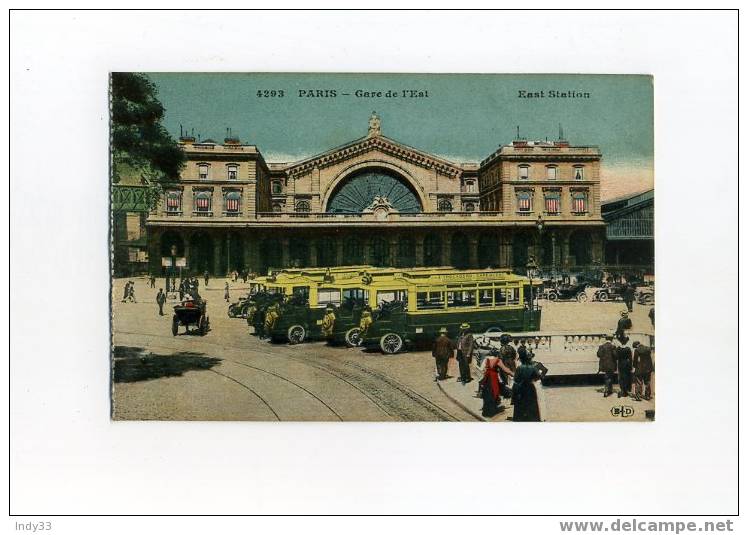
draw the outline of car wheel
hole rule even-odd
[[[558,299],[558,294],[554,292],[550,292],[547,297],[549,301],[557,301]]]
[[[605,302],[609,300],[609,296],[608,295],[606,292],[602,292],[598,294],[598,300],[602,302]]]
[[[177,318],[178,317],[174,316],[172,322],[172,335],[175,336],[177,335],[178,331],[178,327],[179,323]]]
[[[588,297],[586,293],[585,292],[581,292],[577,295],[576,300],[581,303],[589,301],[588,300]]]
[[[301,325],[296,324],[288,328],[287,335],[288,341],[292,344],[296,344],[304,342],[306,336],[306,332],[305,328]]]
[[[403,345],[403,340],[401,336],[395,333],[387,333],[381,337],[380,342],[380,348],[383,353],[388,354],[394,354],[398,352],[402,349]]]
[[[345,332],[345,342],[348,347],[354,347],[358,346],[361,342],[360,335],[360,328],[354,327]]]

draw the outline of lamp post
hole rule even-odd
[[[171,272],[171,288],[167,288],[167,294],[170,290],[174,291],[175,287],[175,283],[174,279],[175,273],[175,267],[177,251],[177,245],[172,245],[170,249],[171,255],[171,264],[170,268]]]
[[[529,280],[530,290],[530,304],[529,308],[530,318],[530,325],[533,321],[534,305],[533,276],[534,272],[538,267],[534,256],[530,256],[526,265],[527,275]]]
[[[536,228],[538,232],[538,237],[535,257],[539,260],[541,265],[543,261],[542,248],[542,233],[545,223],[543,219],[542,220],[542,215],[539,215],[535,223]]]

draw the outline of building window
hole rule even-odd
[[[452,203],[447,199],[439,199],[437,207],[439,212],[451,212],[453,208],[452,207]]]
[[[464,204],[463,209],[466,212],[471,212],[475,211],[475,206],[473,203],[469,202]]]
[[[560,211],[560,195],[557,193],[550,193],[545,196],[545,211],[549,214],[558,214]]]
[[[227,167],[227,172],[228,180],[237,180],[238,176],[238,166],[234,164],[229,164]]]
[[[238,215],[240,211],[241,198],[241,194],[235,191],[226,193],[224,203],[225,201],[225,211],[227,215],[234,216]]]
[[[573,170],[574,170],[574,179],[577,180],[584,180],[584,167],[582,166],[575,166]]]
[[[558,168],[555,166],[547,166],[546,169],[546,176],[547,180],[556,180],[557,176],[557,172]]]
[[[166,193],[166,209],[167,213],[182,213],[182,195],[181,191],[170,191]]]
[[[529,166],[527,165],[520,165],[518,168],[518,175],[519,179],[529,179]]]
[[[296,203],[296,207],[295,208],[297,213],[307,213],[311,211],[310,205],[309,201],[303,200]]]
[[[272,208],[272,210],[274,213],[278,213],[282,212],[282,208],[281,204],[277,203],[273,203]]]
[[[273,181],[271,186],[271,190],[273,194],[281,194],[283,190],[282,185],[280,181]]]
[[[198,216],[208,216],[212,214],[212,194],[209,192],[199,192],[195,194],[194,210]]]
[[[473,180],[466,180],[464,184],[464,191],[467,192],[471,192],[471,193],[475,192],[475,181]]]
[[[518,204],[518,212],[532,212],[532,200],[531,196],[529,192],[519,192],[517,196]]]
[[[198,167],[199,175],[199,179],[202,180],[207,180],[208,178],[209,168],[209,164],[199,164]]]
[[[587,193],[583,192],[577,192],[572,195],[572,212],[577,214],[586,213],[588,210]]]

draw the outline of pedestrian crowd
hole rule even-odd
[[[511,345],[512,337],[508,334],[502,334],[499,340],[500,348],[491,352],[490,356],[477,362],[484,375],[478,383],[478,395],[483,401],[482,415],[489,418],[505,410],[502,401],[507,398],[514,407],[513,421],[540,421],[540,413],[536,388],[534,383],[542,378],[548,371],[541,363],[533,361],[534,355],[531,349],[527,347],[525,341],[521,340],[517,350]],[[470,366],[474,358],[478,359],[476,342],[468,323],[462,323],[459,328],[459,334],[456,342],[449,338],[447,328],[442,326],[433,345],[432,352],[436,365],[436,381],[443,381],[448,379],[449,360],[454,357],[458,362],[460,377],[456,380],[464,385],[472,381]]]

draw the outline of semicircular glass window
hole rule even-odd
[[[357,175],[347,180],[333,195],[328,204],[327,211],[337,213],[363,213],[377,201],[387,203],[398,212],[415,213],[422,211],[422,206],[415,192],[402,180],[380,171],[372,171]]]

